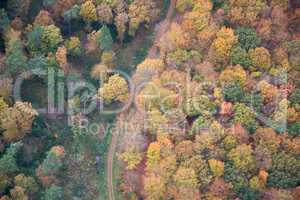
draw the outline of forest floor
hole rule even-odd
[[[167,14],[165,19],[155,26],[154,32],[155,30],[153,42],[152,48],[151,46],[148,53],[148,58],[154,58],[158,57],[157,46],[157,44],[162,36],[169,28],[171,24],[173,15],[174,15],[176,4],[176,0],[171,0],[170,3]],[[107,157],[107,184],[109,196],[109,200],[115,200],[114,189],[113,172],[113,168],[115,151],[118,139],[118,137],[116,134],[112,134],[112,137]]]

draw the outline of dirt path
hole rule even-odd
[[[159,56],[158,53],[158,48],[157,44],[158,44],[161,38],[164,34],[169,28],[171,24],[172,18],[173,17],[176,5],[176,0],[171,0],[169,8],[165,19],[158,24],[156,26],[154,32],[155,30],[155,37],[153,42],[153,46],[149,49],[148,56],[150,58],[156,58]]]
[[[109,197],[109,200],[115,200],[114,190],[113,175],[113,167],[115,151],[117,142],[117,138],[119,138],[114,134],[112,134],[112,137],[108,153],[107,158],[107,185]]]
[[[175,11],[176,3],[177,0],[171,0],[165,20],[156,25],[155,30],[155,35],[153,43],[153,45],[149,50],[148,56],[149,58],[153,58],[158,57],[157,48],[157,44],[164,33],[168,30],[170,25]],[[113,167],[115,151],[117,143],[117,140],[118,136],[113,133],[107,157],[107,184],[109,196],[109,200],[115,200],[114,192],[113,173]]]

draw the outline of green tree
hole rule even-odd
[[[223,95],[226,101],[235,102],[240,102],[242,100],[245,95],[245,93],[239,84],[227,84],[229,85],[225,85],[225,87],[223,89]]]
[[[246,49],[247,50],[254,48],[255,48],[260,45],[261,41],[261,40],[257,35],[255,31],[255,30],[252,29],[247,27],[238,27],[235,32],[238,36],[239,43],[241,44],[242,48]]]
[[[18,72],[23,71],[26,69],[26,64],[27,60],[26,56],[24,56],[22,45],[20,40],[10,41],[9,46],[7,51],[7,55],[4,62],[7,67],[7,69],[9,73],[14,75]]]
[[[43,200],[62,200],[64,199],[63,194],[63,188],[55,185],[53,184],[52,186],[45,191],[44,198]]]
[[[233,121],[236,123],[238,123],[242,124],[245,128],[252,133],[257,129],[258,125],[255,118],[255,114],[253,110],[242,103],[239,103],[234,106],[234,117]]]
[[[226,182],[231,182],[233,185],[235,191],[237,192],[240,188],[244,188],[248,186],[247,173],[246,174],[237,169],[234,165],[232,161],[228,160],[225,162],[224,169],[224,178]]]
[[[293,106],[294,105],[300,104],[300,88],[296,88],[296,89],[292,91],[291,95],[289,96],[289,100]]]
[[[0,32],[4,31],[9,25],[10,21],[5,10],[6,9],[0,9]]]
[[[58,0],[43,0],[43,6],[48,7],[49,7],[53,6],[56,2]]]
[[[18,16],[24,19],[26,19],[29,7],[30,7],[31,1],[32,0],[8,0],[7,5],[8,15],[9,13],[10,18],[12,18],[12,19]]]
[[[31,31],[27,33],[27,47],[31,54],[40,54],[41,49],[42,47],[42,43],[41,38],[42,40],[43,27],[38,25],[37,25],[33,27],[32,31]]]
[[[70,22],[72,20],[78,19],[80,15],[80,6],[76,4],[77,5],[75,5],[70,9],[65,12],[64,12],[63,16],[66,21]]]
[[[19,168],[18,169],[16,158],[17,154],[21,148],[23,144],[20,142],[16,142],[18,143],[14,143],[10,144],[10,145],[6,151],[6,153],[1,157],[0,162],[0,174],[8,174],[15,173]]]
[[[256,112],[260,112],[260,109],[263,104],[263,98],[260,93],[256,94],[252,94],[246,93],[243,99],[243,102],[248,106],[254,110]]]
[[[288,134],[292,136],[300,136],[300,123],[298,122],[294,122],[296,123],[289,124],[288,127]]]
[[[36,56],[32,58],[29,60],[27,65],[29,69],[47,69],[48,65],[48,61],[47,58],[42,55],[38,56]]]
[[[250,57],[246,50],[244,49],[239,45],[236,45],[231,48],[230,57],[231,63],[235,65],[239,65],[238,64],[242,66],[246,69],[247,69],[252,65]]]
[[[251,189],[252,188],[246,187],[241,187],[236,190],[236,192],[239,198],[243,200],[258,200],[259,198],[259,191]]]
[[[57,172],[64,166],[63,159],[65,155],[63,148],[64,147],[56,146],[55,147],[51,147],[53,148],[47,153],[47,157],[46,158],[43,162],[41,166],[40,165],[43,174],[45,175],[49,175],[54,174]]]
[[[172,65],[172,64],[177,67],[179,68],[182,64],[188,61],[191,57],[189,53],[189,51],[186,51],[188,50],[178,48],[178,49],[175,50],[175,51],[168,53],[167,58],[167,62]]]
[[[107,51],[111,50],[113,43],[113,39],[110,32],[109,28],[105,25],[104,24],[100,30],[100,34],[97,36],[96,41],[99,47],[103,50]]]
[[[292,188],[298,186],[300,182],[300,160],[291,155],[284,152],[280,152],[274,156],[271,169],[269,171],[269,175],[267,185],[273,187],[288,188]]]

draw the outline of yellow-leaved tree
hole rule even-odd
[[[5,108],[0,114],[0,125],[3,130],[4,128],[3,136],[5,141],[14,141],[22,139],[25,135],[31,132],[32,127],[32,123],[35,118],[38,114],[36,110],[32,108],[32,107],[30,103],[22,102],[16,102],[13,107]]]
[[[126,80],[117,74],[113,75],[114,76],[109,77],[108,82],[103,85],[98,91],[98,96],[102,98],[103,98],[104,102],[108,103],[108,104],[113,102],[114,101],[125,102],[128,100],[129,94],[129,88],[127,83]]]
[[[222,62],[223,63],[227,61],[230,54],[230,49],[231,51],[232,46],[238,42],[238,37],[234,34],[234,30],[230,28],[222,27],[217,33],[217,37],[213,42],[211,47],[213,51],[213,57],[212,59],[218,62]]]

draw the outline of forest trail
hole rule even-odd
[[[154,38],[152,47],[149,49],[148,58],[156,58],[158,55],[157,49],[157,45],[159,41],[162,36],[169,28],[172,21],[172,18],[174,14],[176,6],[176,1],[178,0],[171,0],[170,3],[166,17],[164,20],[155,26],[155,36]],[[113,171],[113,166],[115,151],[117,143],[118,136],[117,135],[113,133],[107,157],[107,184],[109,200],[115,200],[114,192]]]
[[[154,34],[155,34],[152,47],[149,50],[148,54],[148,58],[157,58],[158,56],[158,49],[157,45],[164,34],[169,28],[170,27],[176,6],[176,1],[178,0],[171,0],[170,3],[167,14],[165,19],[155,26]]]
[[[109,200],[115,200],[114,191],[113,174],[113,165],[115,152],[117,141],[118,136],[113,133],[112,132],[112,137],[108,153],[107,158],[107,185],[109,197]]]

